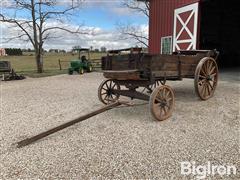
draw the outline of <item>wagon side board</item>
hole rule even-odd
[[[194,78],[195,71],[198,64],[202,58],[210,56],[212,51],[196,51],[186,52],[182,52],[176,53],[172,55],[161,55],[157,54],[157,55],[139,53],[141,54],[127,54],[112,56],[107,59],[112,62],[102,62],[109,65],[104,70],[104,76],[109,79],[128,80],[143,80],[150,79],[153,77],[156,79],[164,79],[180,80],[183,78]]]
[[[185,78],[194,77],[196,67],[200,60],[204,57],[206,57],[206,53],[199,53],[195,55],[157,55],[152,57],[151,61],[151,65],[150,70],[151,68],[152,72],[156,78],[161,77],[166,77],[166,78],[174,76],[180,78],[178,79]]]

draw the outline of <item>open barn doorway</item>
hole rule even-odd
[[[240,20],[239,1],[235,0],[206,0],[201,3],[201,12],[200,45],[199,43],[201,49],[216,49],[220,51],[219,64],[220,67],[233,67],[240,66]]]

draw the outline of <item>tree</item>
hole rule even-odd
[[[117,25],[117,29],[120,34],[120,39],[124,40],[128,39],[132,39],[136,41],[137,43],[142,45],[148,47],[148,37],[146,33],[145,33],[146,31],[144,27],[139,25],[135,25],[130,23],[126,24],[127,23],[118,23]],[[131,10],[141,14],[147,18],[148,20],[149,18],[149,8],[150,10],[149,2],[147,1],[127,0],[123,0],[123,6],[130,9]]]
[[[107,50],[107,48],[103,46],[103,47],[100,48],[101,53],[102,52],[106,52]]]
[[[93,50],[95,51],[94,52],[98,53],[99,52],[100,52],[98,48],[97,48]]]
[[[54,31],[58,30],[65,31],[69,33],[78,34],[87,34],[81,30],[81,25],[75,29],[71,29],[65,24],[65,20],[72,16],[75,10],[80,7],[81,0],[58,1],[56,0],[9,0],[7,6],[1,8],[7,11],[0,11],[0,22],[11,24],[14,28],[18,28],[19,32],[17,36],[9,38],[9,41],[17,38],[21,39],[25,41],[30,41],[34,49],[35,53],[35,58],[38,72],[41,73],[43,72],[43,48],[44,42],[52,38],[56,38]],[[13,12],[10,16],[8,12]],[[24,17],[20,16],[24,14]]]
[[[93,49],[93,46],[90,46],[90,50],[92,53]]]

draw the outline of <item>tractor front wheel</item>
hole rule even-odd
[[[93,68],[92,65],[89,65],[87,69],[87,72],[92,72]]]
[[[84,74],[84,69],[82,68],[79,69],[79,74],[82,75],[80,74]]]

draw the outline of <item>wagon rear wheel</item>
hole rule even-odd
[[[196,94],[203,100],[206,100],[212,97],[215,91],[217,85],[218,79],[218,67],[216,62],[213,58],[207,57],[201,60],[197,66],[195,73],[195,80],[194,82]]]
[[[102,82],[98,89],[98,97],[101,102],[105,104],[108,104],[113,102],[119,99],[120,95],[115,93],[114,90],[120,90],[120,85],[116,83],[112,80],[106,80]]]
[[[155,119],[160,121],[164,120],[168,118],[172,115],[172,113],[174,106],[175,101],[174,97],[174,93],[172,89],[168,86],[166,85],[162,85],[164,86],[157,87],[153,92],[150,97],[150,103],[149,101],[150,111],[151,113]]]

